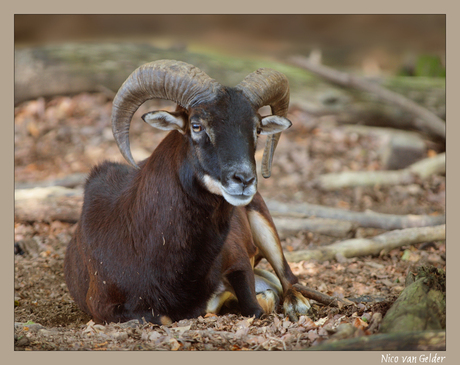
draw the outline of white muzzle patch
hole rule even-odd
[[[227,191],[220,182],[208,175],[204,175],[202,180],[204,184],[208,191],[214,194],[218,195],[223,196],[226,201],[230,204],[234,206],[243,206],[249,204],[252,200],[257,190],[254,184],[250,186],[251,187],[246,188],[244,194],[232,194]]]

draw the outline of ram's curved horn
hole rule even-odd
[[[112,115],[112,129],[114,137],[123,156],[133,167],[139,168],[131,155],[129,139],[129,129],[132,117],[136,110],[147,100],[157,98],[170,100],[187,109],[192,106],[213,100],[221,85],[195,66],[183,62],[170,60],[159,60],[141,66],[132,73],[120,88],[113,102]]]
[[[266,68],[261,68],[250,74],[237,86],[257,109],[266,105],[270,105],[273,114],[286,117],[289,105],[289,85],[287,77],[283,74],[274,70]],[[262,175],[266,178],[270,177],[271,173],[271,169],[274,152],[278,143],[281,133],[267,136],[267,141],[265,147],[262,163]]]

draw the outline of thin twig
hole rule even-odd
[[[312,299],[320,303],[334,307],[338,307],[337,300],[338,302],[338,298],[335,298],[322,293],[310,288],[304,286],[300,284],[294,284],[294,288],[298,290],[303,296],[309,299]]]

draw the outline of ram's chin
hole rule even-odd
[[[230,204],[234,206],[243,206],[249,204],[252,200],[254,196],[254,195],[249,196],[243,195],[232,195],[227,193],[223,190],[222,189],[222,194],[225,200]]]

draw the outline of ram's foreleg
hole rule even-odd
[[[254,265],[255,257],[258,251],[253,240],[250,226],[245,208],[236,208],[231,223],[230,231],[228,235],[221,254],[220,262],[222,273],[222,280],[221,284],[207,304],[207,313],[219,313],[224,305],[232,306],[231,302],[237,302],[242,314],[250,316],[254,315],[258,317],[264,313],[269,313],[273,312],[279,302],[279,298],[282,294],[282,287],[277,277],[271,273],[261,270],[254,270]]]
[[[285,314],[287,314],[291,320],[297,321],[299,315],[306,315],[309,311],[311,307],[309,301],[298,292],[293,286],[298,280],[291,270],[285,258],[279,237],[268,209],[259,193],[257,193],[252,201],[246,208],[250,226],[254,242],[259,250],[259,254],[267,260],[273,268],[280,281],[283,291],[283,307]]]

